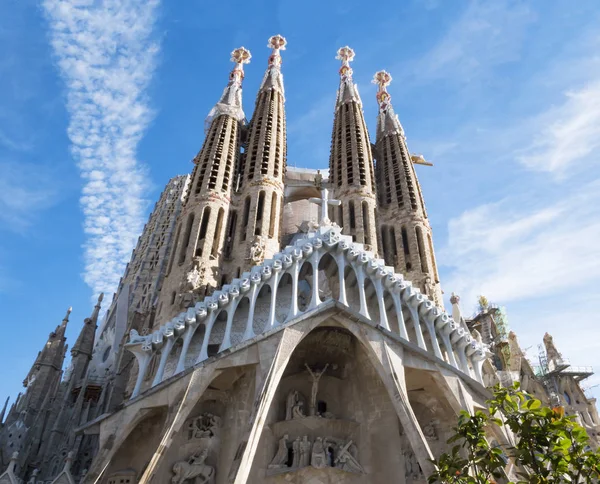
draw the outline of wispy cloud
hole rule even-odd
[[[157,14],[158,0],[137,1],[133,0],[45,0],[43,4],[50,26],[51,42],[59,68],[67,88],[67,107],[70,117],[68,134],[72,144],[71,150],[78,163],[84,183],[81,201],[85,218],[84,227],[86,235],[84,280],[97,293],[101,291],[113,292],[143,225],[146,202],[143,197],[146,186],[144,168],[136,158],[137,146],[153,116],[145,93],[154,71],[159,47],[153,36],[153,29]]]
[[[441,250],[440,257],[454,269],[445,285],[455,291],[462,292],[466,300],[474,301],[478,294],[485,294],[505,303],[527,299],[535,299],[578,288],[587,288],[592,281],[600,281],[600,246],[597,242],[600,238],[600,182],[596,181],[584,187],[576,194],[548,206],[535,208],[535,196],[506,199],[499,203],[482,205],[467,211],[449,222],[449,236],[447,245]]]
[[[575,163],[583,160],[600,147],[600,80],[592,82],[579,90],[567,92],[563,103],[553,107],[536,117],[534,121],[538,125],[539,129],[531,145],[521,152],[518,157],[519,161],[529,168],[542,171],[548,171],[561,175]]]
[[[521,2],[510,0],[502,0],[491,2],[472,0],[452,26],[434,47],[423,56],[411,69],[415,69],[420,81],[451,77],[467,83],[475,79],[481,80],[481,76],[486,74],[490,67],[517,60],[520,56],[521,49],[527,27],[535,18],[531,10]]]
[[[34,220],[36,215],[56,202],[58,194],[58,187],[56,181],[50,173],[41,166],[28,164],[22,162],[18,163],[3,161],[0,165],[0,228],[6,229],[16,232],[22,232],[28,228]]]

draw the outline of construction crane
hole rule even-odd
[[[411,161],[415,164],[429,166],[435,166],[430,162],[425,160],[422,154],[412,154],[410,155]]]

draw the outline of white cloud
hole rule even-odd
[[[465,300],[474,301],[477,295],[483,294],[504,304],[514,301],[539,298],[578,288],[587,288],[592,281],[600,281],[600,183],[596,181],[584,187],[576,194],[542,208],[534,208],[535,196],[506,199],[499,203],[483,205],[467,211],[457,218],[450,220],[448,244],[440,251],[440,259],[453,268],[449,279],[444,282],[447,289],[464,294]]]
[[[510,0],[502,0],[491,2],[472,0],[452,26],[435,46],[420,59],[415,66],[411,67],[421,80],[453,77],[467,83],[482,76],[491,66],[499,65],[519,59],[521,49],[528,25],[536,18],[529,8],[521,3]]]
[[[56,182],[46,169],[38,165],[8,162],[0,162],[0,227],[14,231],[21,232],[30,226],[36,215],[56,202],[58,194],[58,188]]]
[[[152,31],[157,14],[158,0],[137,1],[133,0],[44,0],[43,4],[50,26],[51,42],[59,68],[67,88],[67,107],[70,117],[68,132],[72,145],[72,152],[78,163],[84,183],[81,202],[85,218],[84,229],[88,237],[85,246],[85,281],[97,293],[114,291],[144,223],[146,203],[142,196],[146,187],[144,168],[136,158],[137,145],[153,116],[145,92],[154,72],[158,47],[153,38]]]
[[[529,168],[542,171],[546,171],[562,174],[575,163],[584,160],[600,147],[600,81],[595,81],[578,90],[567,92],[564,101],[561,105],[553,107],[540,115],[534,120],[539,129],[530,145],[518,155],[519,161]]]

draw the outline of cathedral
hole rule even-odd
[[[600,437],[600,423],[595,400],[586,396],[579,382],[592,374],[591,367],[573,367],[558,351],[550,335],[545,335],[538,366],[526,359],[502,309],[482,301],[477,316],[463,317],[458,296],[452,294],[450,314],[444,308],[430,225],[415,167],[429,162],[409,152],[403,128],[393,109],[388,88],[392,79],[386,70],[374,74],[378,112],[374,143],[367,129],[361,99],[352,76],[353,49],[339,48],[339,82],[335,98],[329,166],[316,170],[287,167],[285,94],[281,63],[287,40],[277,34],[267,41],[271,50],[249,122],[241,105],[244,67],[252,57],[244,47],[232,51],[233,68],[224,91],[205,121],[205,140],[194,160],[192,174],[172,177],[157,201],[112,299],[104,308],[101,294],[70,352],[70,364],[63,370],[68,349],[65,336],[70,310],[49,337],[24,380],[25,390],[9,408],[7,400],[0,418],[0,484],[134,484],[425,483],[433,468],[430,460],[447,450],[459,411],[485,409],[491,385],[520,382],[524,389],[550,405],[561,405],[585,427],[595,447]],[[487,436],[495,446],[507,447],[512,435],[498,427]],[[506,476],[515,472],[510,459],[506,459]]]

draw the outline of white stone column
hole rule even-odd
[[[250,291],[248,317],[245,331],[244,336],[244,340],[249,340],[255,336],[253,329],[253,323],[254,313],[258,292],[259,292],[257,284],[252,284]]]
[[[236,310],[239,303],[239,299],[230,305],[227,311],[227,316],[226,327],[223,339],[219,349],[219,352],[223,351],[231,347],[231,338],[230,340],[233,318]]]
[[[276,315],[276,308],[277,294],[281,273],[273,271],[273,274],[269,282],[271,289],[271,298],[269,312],[269,316],[266,329],[267,331],[274,328],[277,324]]]
[[[216,320],[217,315],[218,311],[212,311],[210,314],[206,323],[205,333],[204,335],[200,353],[197,359],[196,358],[196,363],[206,360],[208,357],[207,350],[208,352],[208,346],[213,326]]]
[[[379,309],[379,316],[380,318],[379,325],[385,329],[389,331],[390,328],[385,307],[384,291],[381,279],[377,278],[372,279],[375,288],[378,301]]]
[[[144,345],[140,345],[129,349],[135,356],[138,362],[138,373],[135,386],[131,396],[131,400],[132,399],[138,396],[140,392],[141,388],[152,354],[151,348],[147,347]]]
[[[403,338],[408,341],[409,339],[407,332],[406,325],[403,314],[402,309],[402,303],[399,294],[395,292],[391,292],[394,303],[397,318],[399,329],[399,335]]]
[[[359,313],[368,319],[371,319],[368,310],[367,306],[365,290],[364,286],[365,282],[365,277],[364,268],[360,265],[356,264],[354,267],[356,275],[357,281],[357,285],[359,293],[360,307]]]
[[[321,302],[319,295],[319,273],[318,275],[319,250],[315,248],[312,253],[310,262],[312,267],[313,273],[313,278],[311,302],[308,308],[309,310],[317,307]]]
[[[167,360],[170,353],[174,345],[176,338],[173,336],[167,338],[167,342],[163,345],[161,357],[157,371],[154,379],[152,383],[152,387],[156,386],[162,381]]]
[[[346,306],[348,306],[347,298],[346,293],[346,289],[344,276],[346,261],[343,253],[335,253],[335,258],[337,265],[338,269],[339,291],[339,296],[338,301]]]
[[[298,304],[298,288],[299,280],[298,282],[300,266],[298,260],[295,258],[289,273],[292,277],[292,289],[291,312],[290,310],[291,315],[290,319],[294,318],[298,315],[299,311]]]

